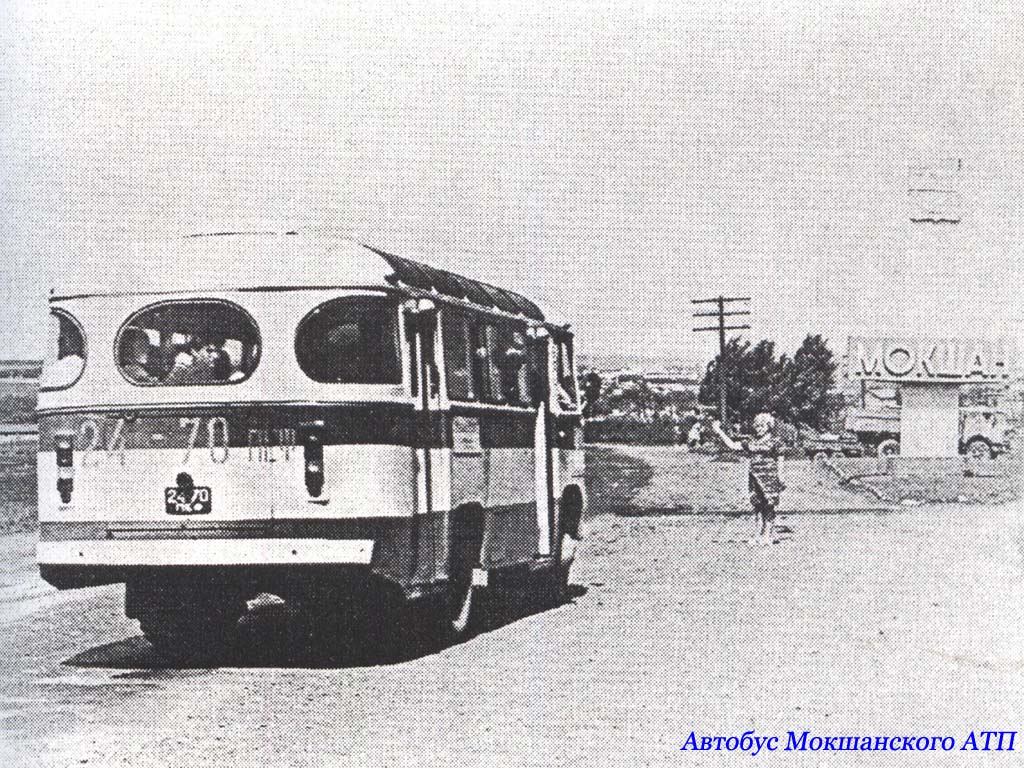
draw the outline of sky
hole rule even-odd
[[[750,339],[769,338],[791,353],[807,333],[823,333],[841,355],[848,334],[1018,335],[1024,313],[1024,9],[1011,0],[952,3],[889,2],[489,3],[57,3],[0,1],[0,358],[41,356],[47,293],[99,270],[108,243],[214,231],[333,225],[366,242],[520,291],[544,305],[550,318],[574,325],[582,352],[694,364],[714,354],[714,334],[693,334],[690,299],[721,294],[751,296]],[[945,158],[961,161],[955,183],[963,212],[959,224],[912,224],[909,219],[910,168]]]

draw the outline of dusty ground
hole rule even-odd
[[[823,735],[949,734],[961,741],[970,730],[1019,730],[1024,697],[1024,512],[1015,505],[922,507],[890,513],[818,514],[808,510],[783,517],[782,542],[761,548],[746,544],[750,519],[711,515],[594,518],[573,575],[574,599],[558,608],[530,613],[509,601],[498,606],[489,626],[467,642],[444,648],[364,649],[334,654],[255,643],[248,653],[217,669],[167,668],[121,613],[122,590],[115,587],[58,593],[35,578],[31,533],[0,537],[0,712],[3,731],[0,764],[13,766],[398,765],[712,765],[761,762],[782,765],[1010,765],[1015,755],[974,753],[698,755],[678,751],[689,733],[737,735],[748,729],[784,737],[789,729]],[[618,454],[605,473],[616,486],[611,498],[636,510],[640,499],[669,498],[675,466],[668,458]]]
[[[36,455],[37,445],[34,437],[0,437],[0,534],[26,530],[34,530],[37,524],[35,509],[36,499]]]

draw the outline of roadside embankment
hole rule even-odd
[[[603,445],[588,447],[588,491],[592,508],[596,513],[611,512],[620,515],[735,514],[748,512],[750,508],[746,461],[720,460],[708,455],[691,453],[680,447]],[[787,487],[781,498],[780,512],[830,512],[882,510],[892,506],[864,490],[844,482],[826,467],[803,458],[783,461],[782,478]]]
[[[999,504],[1019,499],[1024,488],[1024,462],[1019,454],[1010,454],[993,459],[970,459],[936,462],[926,459],[898,458],[899,466],[894,468],[886,459],[831,459],[824,463],[836,476],[841,484],[851,488],[866,490],[883,503],[910,505],[926,503]]]

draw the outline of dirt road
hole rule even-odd
[[[797,515],[781,520],[790,530],[776,546],[753,547],[743,543],[750,520],[712,516],[621,518],[605,515],[593,521],[573,579],[576,585],[573,602],[532,615],[509,609],[479,635],[454,647],[375,658],[373,650],[340,661],[282,651],[253,654],[218,669],[170,669],[161,664],[121,611],[122,590],[113,587],[58,594],[35,579],[31,558],[32,536],[21,534],[1,538],[0,716],[3,727],[2,764],[12,766],[399,765],[713,765],[760,761],[782,765],[1004,765],[1015,756],[995,753],[820,754],[783,752],[759,756],[679,752],[688,733],[738,735],[747,729],[784,738],[787,730],[825,735],[949,734],[960,740],[971,730],[1020,730],[1024,701],[1024,517],[1017,507],[919,508],[889,514]]]

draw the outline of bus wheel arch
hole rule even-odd
[[[466,503],[452,511],[448,537],[448,584],[442,601],[443,631],[452,638],[458,638],[466,634],[479,619],[479,608],[478,589],[473,583],[473,572],[480,567],[482,562],[485,519],[483,506],[478,503]]]

